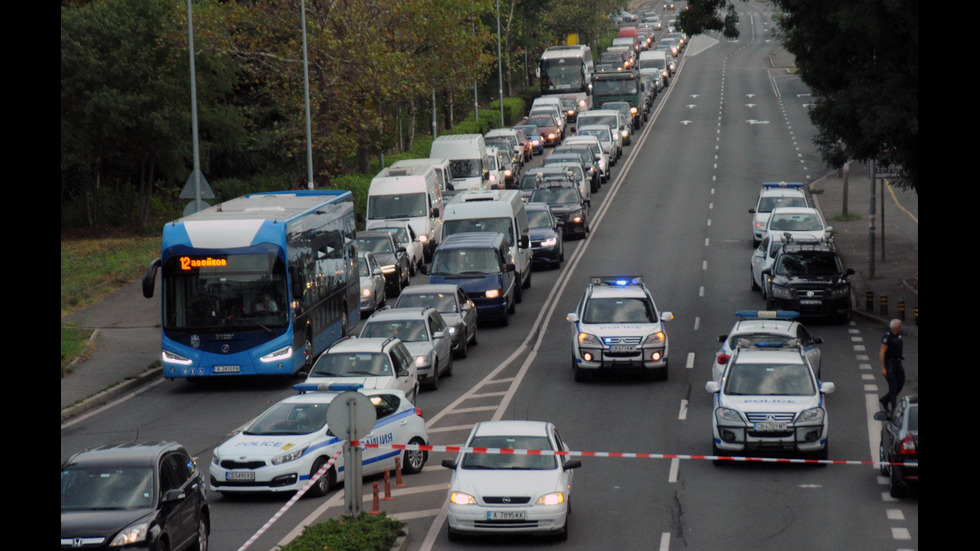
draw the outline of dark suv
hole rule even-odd
[[[766,287],[767,310],[793,310],[806,317],[828,317],[847,322],[851,315],[851,289],[848,277],[856,272],[852,269],[844,269],[842,261],[831,243],[821,241],[808,243],[796,242],[786,242],[776,255],[771,266],[763,271],[763,283]]]
[[[210,530],[210,511],[203,477],[196,463],[184,447],[174,442],[132,443],[103,445],[77,453],[61,465],[61,549],[82,548],[105,549],[123,546],[128,549],[206,549]]]

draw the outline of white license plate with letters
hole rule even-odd
[[[487,513],[487,520],[525,520],[526,516],[525,511],[521,510],[517,510],[513,511],[492,511]]]
[[[755,425],[757,431],[762,432],[770,432],[785,431],[787,428],[787,424],[784,422],[760,422]]]
[[[240,366],[236,365],[219,365],[214,367],[213,371],[216,373],[236,373],[240,372]]]
[[[636,352],[636,347],[631,345],[611,345],[609,350],[613,353],[629,353]]]
[[[226,473],[226,480],[231,481],[255,481],[255,473],[250,471],[232,471]]]

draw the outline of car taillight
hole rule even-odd
[[[898,452],[901,455],[912,456],[916,455],[916,448],[913,436],[909,435],[902,439],[899,445]]]
[[[422,410],[419,408],[415,408],[415,412],[418,417],[423,418],[424,418],[424,416]]]
[[[722,364],[727,364],[727,363],[730,358],[731,357],[727,354],[718,354],[717,359],[717,363]]]

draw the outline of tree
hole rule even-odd
[[[781,32],[783,46],[795,57],[801,79],[810,87],[815,99],[810,117],[819,132],[815,142],[828,165],[836,167],[849,159],[877,162],[882,165],[901,166],[905,173],[899,184],[917,191],[918,75],[918,0],[774,0],[779,10],[775,18]],[[689,0],[690,9],[680,15],[679,23],[690,35],[711,31],[724,31],[728,37],[738,36],[733,0]]]

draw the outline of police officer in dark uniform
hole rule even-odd
[[[889,325],[889,331],[885,333],[881,340],[880,355],[881,371],[888,384],[888,393],[879,399],[882,407],[888,411],[890,415],[895,409],[898,397],[904,385],[905,375],[903,364],[903,342],[901,334],[902,326],[902,321],[898,319],[892,319]]]

